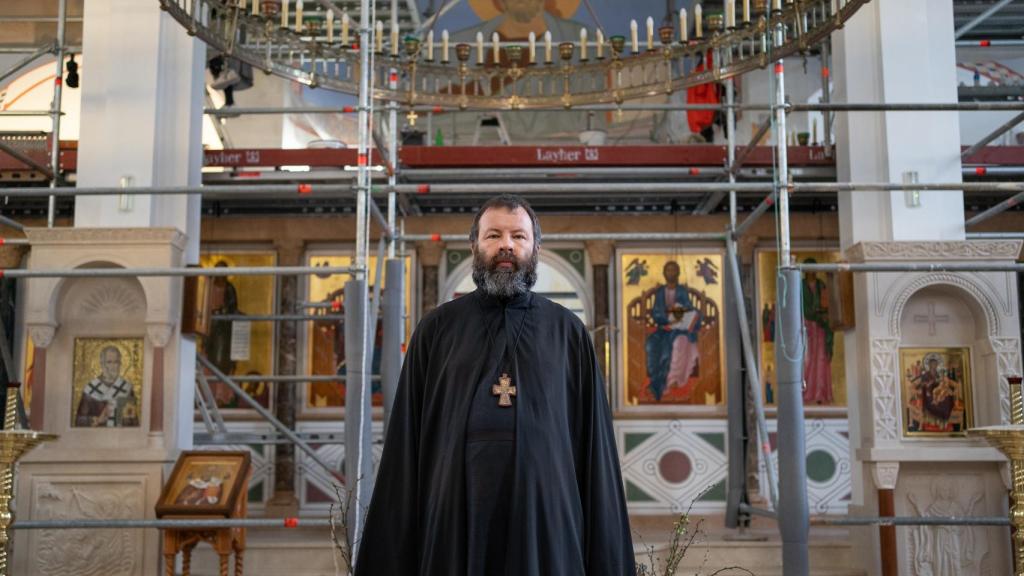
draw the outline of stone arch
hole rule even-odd
[[[60,305],[70,287],[75,285],[75,281],[83,278],[61,277],[50,279],[43,279],[47,284],[41,286],[37,284],[35,289],[49,290],[46,315],[48,323],[54,326],[58,325],[61,313]],[[93,255],[79,258],[70,262],[68,267],[70,269],[111,268],[131,268],[132,264],[123,260],[105,255],[104,257],[98,258]],[[143,319],[148,321],[149,311],[148,303],[154,301],[157,289],[154,281],[159,279],[147,277],[128,277],[141,289]]]
[[[914,277],[898,290],[893,291],[895,295],[890,305],[883,304],[883,315],[888,311],[889,325],[889,334],[898,340],[901,336],[900,324],[906,306],[913,296],[924,288],[938,286],[947,286],[966,297],[966,301],[978,320],[985,320],[988,337],[995,337],[1001,333],[999,315],[994,300],[998,299],[997,293],[984,283],[982,279],[973,274],[933,273]]]

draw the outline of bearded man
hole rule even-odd
[[[633,549],[609,409],[593,345],[585,326],[572,312],[533,292],[541,237],[540,225],[533,210],[523,198],[505,195],[489,199],[477,213],[470,232],[476,291],[438,307],[422,320],[413,336],[404,365],[355,568],[356,576],[508,576],[554,574],[561,576],[633,576],[635,572]]]

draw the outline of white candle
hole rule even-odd
[[[531,65],[536,63],[536,35],[532,30],[528,36],[528,61]]]
[[[260,4],[261,0],[253,0],[252,3],[251,13],[254,15],[259,15],[260,13]]]
[[[449,33],[447,29],[442,30],[442,62],[446,64],[449,60]]]
[[[781,0],[772,0],[772,7],[773,11],[781,11],[782,7],[781,2]]]
[[[429,30],[427,37],[427,61],[433,61],[434,57],[434,30]]]
[[[638,53],[638,26],[635,19],[631,21],[630,26],[631,42],[630,46],[633,53]]]
[[[695,28],[695,36],[699,39],[703,37],[702,7],[702,5],[698,4],[694,6]]]
[[[726,7],[725,18],[725,23],[726,29],[731,29],[736,27],[736,11],[735,0],[726,0],[725,9]]]
[[[742,14],[744,23],[750,23],[750,0],[743,0],[743,12]]]
[[[478,31],[476,35],[477,59],[477,64],[483,64],[485,60],[484,41],[482,32]]]
[[[281,10],[280,14],[281,18],[280,25],[283,29],[288,27],[289,13],[289,4],[290,0],[282,0]]]
[[[602,30],[599,27],[596,31],[596,50],[598,59],[603,59],[604,39],[604,35]]]
[[[399,30],[398,25],[396,20],[392,20],[391,23],[390,33],[391,49],[391,56],[397,56],[399,52]]]
[[[378,20],[375,24],[375,51],[380,54],[383,50],[383,25],[382,21]]]
[[[587,60],[587,28],[581,28],[580,33],[580,60],[583,61]]]
[[[343,45],[349,45],[350,18],[347,12],[344,12],[342,16],[341,23],[341,41]]]
[[[303,0],[296,0],[294,30],[298,33],[302,33],[303,7]]]
[[[327,37],[329,43],[334,43],[334,13],[332,9],[328,9],[326,15]]]
[[[552,63],[552,36],[550,30],[549,30],[544,33],[545,63]]]
[[[688,19],[687,12],[685,8],[681,8],[679,14],[680,41],[684,43],[688,42]]]
[[[654,46],[654,23],[653,18],[649,16],[646,21],[646,47],[648,51],[653,50]]]
[[[831,15],[835,15],[838,11],[838,0],[831,0]]]
[[[500,38],[498,33],[495,31],[492,35],[492,45],[493,47],[492,52],[493,64],[500,64]]]

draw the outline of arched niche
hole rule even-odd
[[[967,348],[969,352],[970,401],[973,407],[973,426],[997,424],[1003,420],[1001,396],[1006,393],[1001,383],[1007,374],[1000,374],[993,341],[998,328],[991,305],[973,284],[936,282],[913,288],[899,301],[898,334],[900,348],[938,349],[951,348]],[[902,378],[907,366],[900,366],[900,407],[903,402]]]
[[[147,336],[147,304],[146,291],[139,279],[132,277],[66,277],[54,294],[54,314],[59,327],[47,354],[46,418],[49,428],[80,439],[84,447],[97,441],[89,438],[102,433],[105,446],[145,447],[149,427],[150,381],[152,346]],[[101,350],[105,345],[114,344],[119,348],[133,346],[139,349],[138,370],[131,378],[127,378],[129,359],[122,357],[122,372],[137,391],[138,426],[120,429],[95,429],[73,426],[75,400],[82,392],[75,387],[84,379],[98,376],[90,371],[91,365],[84,351],[93,349],[83,344],[83,354],[76,353],[76,342],[94,341],[90,346]],[[105,261],[87,263],[81,268],[101,268],[120,267]]]
[[[586,281],[573,266],[558,255],[542,249],[538,258],[538,278],[533,290],[537,293],[548,297],[577,314],[588,327],[593,317],[593,300]],[[458,295],[473,291],[476,287],[472,279],[472,256],[465,259],[449,272],[441,292],[441,302],[448,302]]]

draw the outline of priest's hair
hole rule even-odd
[[[518,195],[510,194],[502,194],[489,199],[480,207],[475,216],[469,234],[470,243],[475,247],[478,241],[479,231],[479,223],[484,213],[489,209],[502,208],[511,212],[520,209],[524,210],[529,216],[532,222],[533,230],[534,252],[539,251],[542,235],[538,217],[526,199]]]

